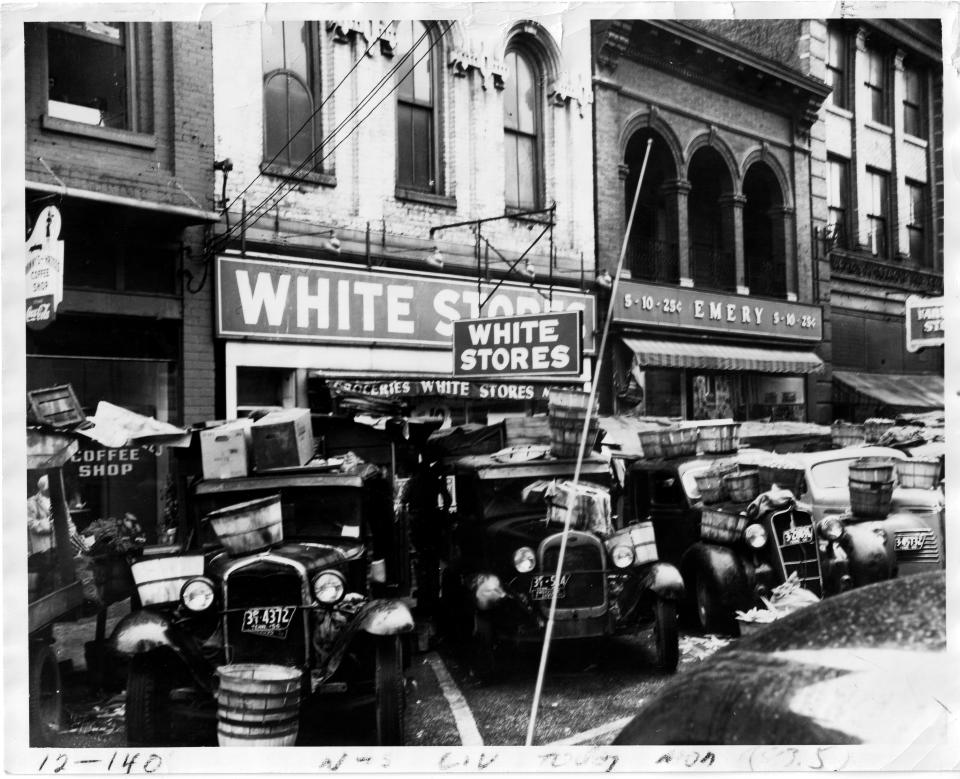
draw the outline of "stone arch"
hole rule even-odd
[[[650,129],[661,137],[669,150],[674,164],[674,168],[678,175],[685,170],[685,165],[682,147],[678,137],[669,124],[661,118],[655,109],[640,109],[629,116],[627,120],[623,125],[618,141],[619,157],[621,161],[625,160],[628,145],[631,139],[636,132],[643,129]]]
[[[770,171],[778,183],[784,207],[793,208],[793,190],[789,179],[780,162],[769,150],[766,145],[753,147],[745,156],[739,170],[741,183],[744,179],[749,169],[756,164],[764,164]]]
[[[721,137],[715,128],[711,127],[709,131],[704,132],[694,137],[688,144],[684,154],[684,177],[689,180],[689,166],[696,152],[705,147],[710,148],[717,152],[723,160],[728,171],[732,183],[733,191],[729,194],[740,194],[741,178],[735,155],[725,140]]]
[[[548,30],[538,23],[530,20],[521,20],[511,26],[503,38],[503,44],[501,50],[501,58],[505,57],[507,50],[512,46],[517,45],[533,56],[542,72],[545,89],[558,77],[563,70],[561,53],[558,45]]]

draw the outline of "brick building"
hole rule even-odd
[[[205,226],[217,220],[213,207],[213,134],[210,29],[207,25],[168,23],[77,22],[25,24],[26,204],[28,227],[51,205],[59,209],[64,252],[62,301],[52,323],[27,331],[27,389],[70,383],[89,414],[101,399],[174,423],[190,422],[214,415],[210,299],[185,292],[181,270],[190,270],[202,255]],[[67,481],[76,505],[86,504],[77,521],[129,511],[152,523],[166,482],[167,456],[138,448],[122,454],[130,468],[83,467],[84,458],[97,465],[96,452],[81,451]]]
[[[647,139],[654,139],[627,255],[627,281],[613,314],[621,342],[615,345],[611,392],[621,409],[640,406],[645,413],[691,417],[790,418],[824,422],[942,406],[942,349],[907,350],[905,299],[942,295],[943,243],[942,64],[938,20],[871,20],[777,19],[595,23],[594,56],[598,264],[609,269],[614,265]]]
[[[446,21],[296,21],[217,23],[213,27],[217,185],[227,209],[211,261],[217,306],[218,368],[224,380],[219,408],[229,417],[255,405],[307,405],[316,386],[336,394],[351,391],[409,402],[415,412],[439,412],[458,422],[529,411],[542,402],[542,384],[451,382],[450,322],[456,318],[571,309],[584,309],[588,344],[592,345],[594,258],[592,190],[591,132],[588,27],[575,31],[530,19],[507,24],[477,8],[469,25]]]

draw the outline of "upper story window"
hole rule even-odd
[[[438,122],[438,58],[430,28],[424,22],[403,20],[399,24],[397,30],[397,55],[406,58],[399,63],[397,98],[397,187],[437,194],[439,187],[438,172],[440,168],[436,141]]]
[[[870,103],[870,116],[873,121],[886,125],[890,124],[889,117],[887,94],[887,81],[886,64],[884,56],[881,52],[874,49],[866,49],[867,65],[864,83],[869,95]]]
[[[47,30],[48,97],[47,116],[94,126],[133,131],[147,129],[138,127],[134,110],[136,79],[132,77],[134,61],[134,46],[130,36],[132,25],[116,22],[68,22],[49,24]]]
[[[512,49],[506,53],[505,62],[508,72],[503,93],[504,107],[505,184],[505,203],[508,209],[533,210],[539,208],[542,202],[542,172],[541,167],[542,149],[542,93],[540,72],[532,58],[524,50]]]
[[[849,163],[845,160],[839,158],[829,157],[827,165],[827,189],[828,223],[829,235],[833,242],[842,246],[847,246],[846,237],[849,212]]]
[[[889,257],[889,215],[890,211],[889,198],[888,174],[868,169],[867,174],[867,189],[865,201],[865,210],[869,227],[868,241],[867,245],[872,254],[881,257]]]
[[[903,109],[904,133],[918,137],[923,137],[925,129],[925,82],[923,70],[909,64],[904,66],[904,88]]]
[[[909,236],[909,255],[911,260],[921,265],[928,265],[928,257],[926,231],[926,187],[922,184],[907,181],[909,212],[908,216],[907,229]]]
[[[833,105],[843,108],[848,108],[848,92],[846,78],[847,48],[846,39],[842,30],[832,26],[828,30],[828,40],[826,70],[826,82],[833,88],[830,98]]]
[[[323,155],[318,150],[321,134],[319,105],[321,96],[319,41],[317,22],[273,22],[262,24],[262,52],[264,96],[264,156],[267,161],[283,170],[309,172],[320,169]]]

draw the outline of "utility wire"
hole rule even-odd
[[[265,167],[269,168],[290,145],[297,136],[311,123],[346,80],[350,76],[369,53],[373,47],[382,37],[382,33],[374,38],[365,50],[344,76],[324,98],[319,105],[300,127],[277,152]],[[228,210],[230,206],[237,202],[263,174],[262,169],[228,204],[224,206],[224,210]],[[397,20],[391,20],[389,24],[382,29],[385,30]]]
[[[333,137],[375,97],[376,93],[403,65],[423,39],[429,34],[429,28],[398,61],[367,94],[349,114],[337,128],[324,138],[320,145],[286,177],[294,177],[307,166]],[[264,199],[232,228],[218,237],[218,241],[225,243],[236,230],[244,228],[250,223],[260,219],[264,211],[275,206],[298,185],[296,181],[289,183],[288,189],[264,210],[264,206],[278,194],[288,182],[282,181]],[[349,132],[316,162],[323,162],[363,124],[383,102],[399,88],[400,82],[396,81],[389,91],[360,119],[350,128]],[[427,57],[450,28],[449,24],[432,43],[425,53],[414,63],[414,67]]]

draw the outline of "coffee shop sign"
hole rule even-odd
[[[573,311],[582,311],[584,351],[592,351],[595,323],[594,297],[580,292],[506,282],[499,284],[462,278],[380,270],[376,271],[341,265],[291,262],[220,256],[217,265],[217,333],[218,337],[301,342],[334,342],[421,346],[447,348],[453,343],[454,323],[460,320]]]

